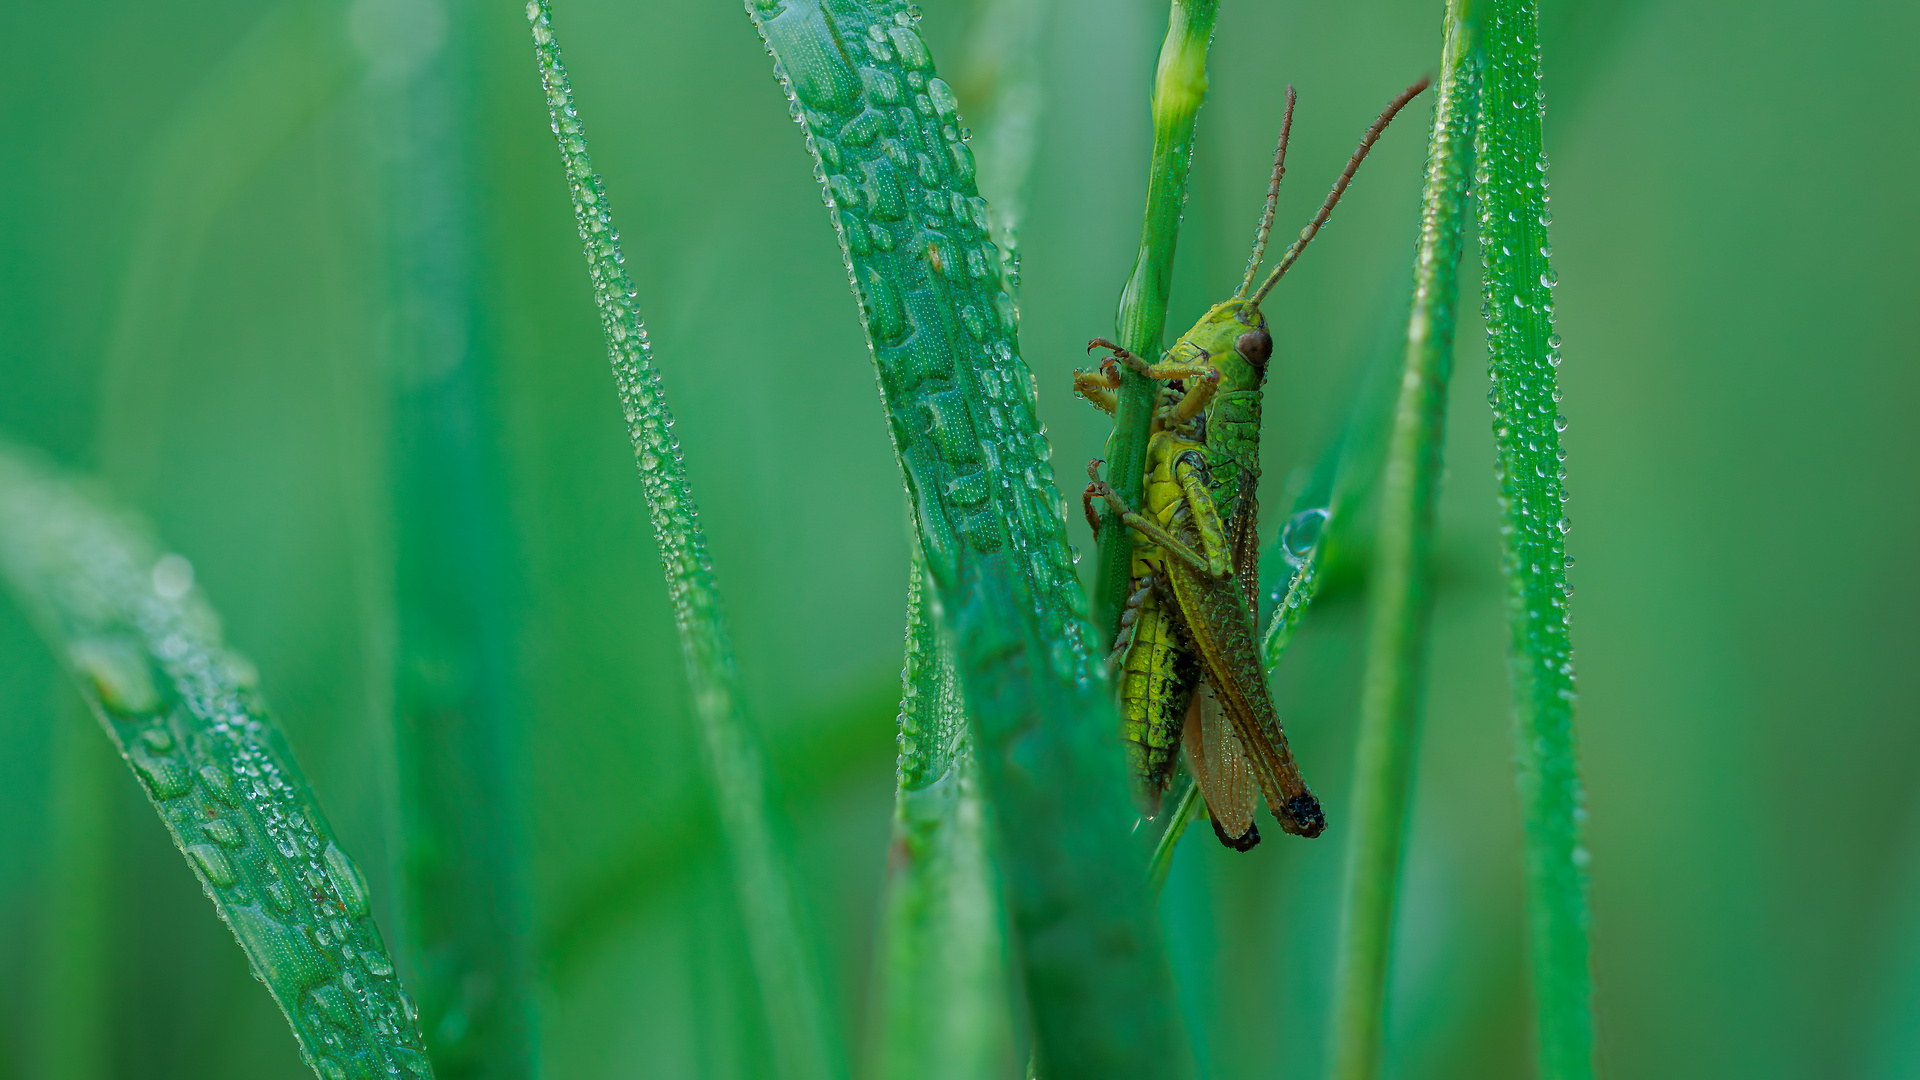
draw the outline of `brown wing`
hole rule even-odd
[[[1246,592],[1235,575],[1217,579],[1176,559],[1167,560],[1180,615],[1190,640],[1201,657],[1207,680],[1247,754],[1272,813],[1285,831],[1306,837],[1318,836],[1325,826],[1323,811],[1295,765],[1282,725],[1266,687],[1265,673],[1255,646],[1253,621],[1246,608]]]
[[[1251,847],[1259,839],[1253,822],[1259,791],[1252,765],[1210,687],[1202,683],[1194,695],[1183,733],[1183,743],[1215,826],[1224,843],[1241,851]]]

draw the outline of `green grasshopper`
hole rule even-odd
[[[1259,792],[1284,831],[1311,838],[1325,830],[1325,813],[1295,764],[1254,642],[1257,607],[1257,498],[1261,394],[1274,341],[1259,306],[1325,223],[1375,141],[1399,111],[1428,84],[1424,78],[1397,96],[1369,128],[1321,207],[1256,291],[1253,286],[1272,227],[1296,98],[1291,86],[1261,222],[1242,283],[1232,297],[1214,306],[1152,365],[1105,338],[1088,343],[1111,353],[1098,371],[1076,371],[1075,391],[1112,414],[1122,364],[1161,384],[1145,466],[1144,507],[1137,513],[1114,494],[1092,461],[1084,504],[1097,529],[1092,500],[1101,497],[1135,533],[1132,586],[1112,662],[1119,666],[1123,722],[1137,797],[1148,814],[1156,813],[1182,745],[1207,802],[1216,833],[1225,845],[1244,852],[1260,841],[1253,817]]]

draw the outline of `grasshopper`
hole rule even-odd
[[[1102,498],[1136,534],[1132,562],[1133,587],[1111,663],[1119,667],[1124,732],[1138,801],[1150,816],[1156,812],[1182,746],[1207,802],[1215,831],[1225,845],[1244,852],[1260,841],[1253,819],[1258,792],[1285,832],[1311,838],[1323,832],[1326,816],[1294,761],[1253,640],[1257,605],[1257,502],[1261,393],[1274,341],[1259,306],[1324,225],[1368,152],[1395,115],[1428,84],[1424,78],[1397,96],[1369,128],[1321,207],[1257,289],[1253,287],[1272,228],[1295,102],[1291,86],[1259,228],[1241,285],[1229,299],[1213,306],[1152,365],[1111,341],[1097,337],[1087,346],[1110,352],[1098,371],[1076,371],[1075,391],[1111,415],[1122,364],[1159,383],[1140,512],[1128,507],[1099,476],[1098,461],[1091,462],[1084,507],[1098,530],[1092,500]]]

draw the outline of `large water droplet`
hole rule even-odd
[[[207,822],[201,827],[207,836],[216,842],[227,847],[241,847],[244,841],[239,829],[229,820],[222,818]]]
[[[118,714],[131,715],[150,712],[158,707],[159,697],[148,662],[136,645],[124,640],[98,638],[76,641],[69,649],[69,657],[78,671],[90,684],[104,706]]]
[[[1296,569],[1304,565],[1318,543],[1330,513],[1327,508],[1312,508],[1293,514],[1283,526],[1280,538],[1283,556],[1289,564]]]
[[[128,755],[130,761],[158,799],[171,799],[186,794],[191,786],[191,776],[185,764],[175,758],[155,755],[143,740],[135,740],[130,747]]]
[[[207,879],[217,887],[224,888],[232,886],[236,880],[233,867],[223,852],[209,844],[188,845],[187,852]]]
[[[339,894],[343,905],[349,915],[356,918],[366,915],[369,909],[367,885],[359,870],[348,856],[332,843],[325,848],[324,859],[328,876]]]

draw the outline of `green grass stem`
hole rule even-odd
[[[1041,1067],[1048,1080],[1179,1077],[1189,1071],[1164,946],[1127,829],[1132,823],[1113,705],[1065,535],[1065,512],[1036,414],[1032,374],[1018,355],[1013,312],[953,91],[939,78],[910,6],[893,0],[755,0],[749,6],[813,154],[861,308],[923,552],[965,689],[974,744],[990,804]]]
[[[1336,1080],[1373,1080],[1379,1070],[1391,933],[1409,803],[1431,600],[1431,557],[1457,296],[1457,268],[1469,213],[1473,121],[1478,88],[1477,35],[1465,0],[1452,0],[1446,13],[1442,62],[1413,272],[1413,299],[1399,387],[1388,444],[1369,588],[1369,619],[1355,761],[1347,874],[1332,1010],[1331,1076]]]
[[[991,853],[986,806],[968,731],[964,698],[950,647],[940,640],[931,585],[917,557],[911,575],[906,659],[899,722],[899,773],[888,880],[883,905],[878,1076],[918,1080],[991,1080],[1009,1075],[1016,1065],[1008,954],[999,875]]]
[[[1197,115],[1207,90],[1206,62],[1218,8],[1218,0],[1172,0],[1168,29],[1158,57],[1151,106],[1154,139],[1140,243],[1134,267],[1121,295],[1116,320],[1116,339],[1130,351],[1150,360],[1159,356],[1170,293],[1177,236],[1187,196],[1187,180]],[[1140,507],[1155,385],[1144,376],[1123,367],[1113,427],[1106,450],[1107,478],[1115,493],[1129,506]],[[1114,639],[1129,590],[1133,534],[1104,506],[1093,590],[1094,618],[1106,641]]]
[[[1558,382],[1559,340],[1554,332],[1546,157],[1541,140],[1545,98],[1541,89],[1537,4],[1532,0],[1484,0],[1490,6],[1484,108],[1478,139],[1480,225],[1501,518],[1502,558],[1510,624],[1509,666],[1513,690],[1518,784],[1525,832],[1528,930],[1541,1080],[1583,1080],[1594,1075],[1592,996],[1589,951],[1588,853],[1582,838],[1585,811],[1573,718],[1575,691],[1569,632],[1564,474]]]
[[[124,759],[142,782],[169,833],[293,1028],[304,1058],[324,1080],[366,1076],[431,1077],[412,1001],[402,989],[373,918],[366,880],[343,849],[260,698],[252,665],[222,645],[216,615],[192,583],[191,565],[177,555],[161,555],[137,523],[24,454],[0,447],[0,570],[77,676],[81,689]]]
[[[404,956],[416,977],[422,1021],[437,1068],[448,1080],[523,1080],[535,1071],[533,963],[515,762],[518,739],[512,674],[516,668],[506,594],[512,578],[499,466],[490,453],[492,337],[480,312],[469,237],[475,235],[469,140],[462,124],[470,90],[454,47],[423,50],[403,18],[391,15],[368,26],[361,37],[373,60],[362,96],[368,145],[378,170],[390,322],[382,365],[389,400],[388,469],[392,530],[392,713]],[[446,12],[455,41],[469,31],[461,8]]]
[[[786,860],[765,751],[742,706],[736,666],[718,590],[672,420],[652,357],[604,188],[593,167],[546,0],[527,5],[540,73],[619,393],[646,498],[687,667],[705,751],[776,1062],[789,1080],[831,1080],[848,1075],[846,1056],[827,1006],[815,947],[806,931],[799,893]]]

